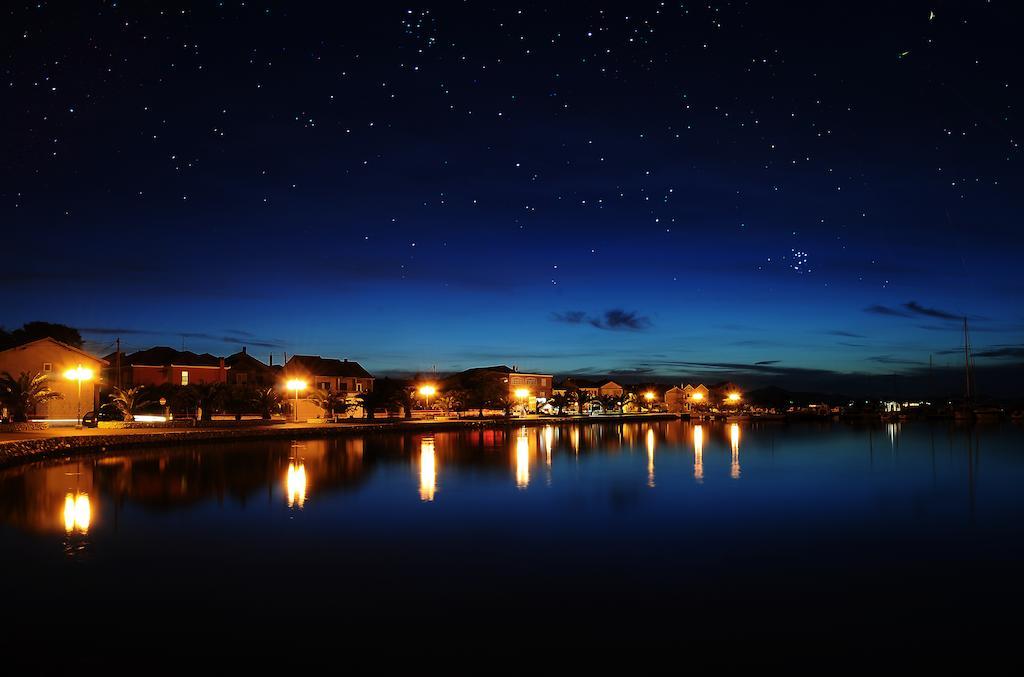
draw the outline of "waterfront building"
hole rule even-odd
[[[104,374],[107,386],[125,388],[141,386],[148,387],[167,385],[181,386],[226,383],[229,368],[224,359],[207,353],[199,354],[189,351],[180,351],[166,346],[159,346],[128,354],[112,353],[104,358],[109,365]]]
[[[39,404],[36,411],[29,413],[32,418],[45,418],[51,420],[76,420],[79,412],[79,382],[64,377],[67,371],[81,367],[92,372],[93,377],[81,381],[81,414],[96,406],[102,368],[107,365],[107,361],[80,349],[48,337],[0,351],[0,375],[6,372],[16,379],[23,373],[47,375],[47,388],[61,394],[62,398]]]

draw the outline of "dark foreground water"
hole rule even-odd
[[[704,424],[660,422],[371,436],[295,443],[270,441],[153,449],[0,471],[0,547],[6,579],[3,614],[31,639],[62,637],[96,648],[141,641],[176,650],[203,642],[222,645],[239,640],[281,648],[319,634],[348,641],[385,638],[397,648],[421,642],[458,651],[488,646],[511,652],[573,636],[590,638],[592,646],[634,646],[648,640],[742,642],[841,641],[857,646],[939,640],[963,649],[999,641],[1024,611],[1024,430],[1020,426],[958,427],[941,422],[880,426]]]

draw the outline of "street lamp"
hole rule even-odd
[[[436,394],[437,391],[435,387],[431,385],[424,385],[419,388],[419,393],[425,398],[426,402],[426,407],[429,411],[430,407],[430,397]]]
[[[741,395],[737,392],[733,392],[728,394],[727,398],[728,402],[734,404],[738,403],[741,399]]]
[[[83,368],[80,364],[77,368],[69,370],[64,374],[65,379],[77,381],[78,391],[78,395],[76,417],[76,429],[82,429],[81,402],[82,381],[92,380],[93,374],[91,369]]]
[[[298,404],[298,395],[300,390],[305,390],[307,386],[305,381],[298,379],[289,379],[286,384],[287,389],[294,391],[295,395],[294,399],[293,422],[297,422]]]
[[[525,400],[529,395],[529,389],[516,389],[514,395],[515,393],[516,398],[520,400],[520,404],[524,417],[526,412],[525,409]]]
[[[648,408],[650,411],[651,405],[655,398],[655,393],[648,391],[644,393],[644,398],[647,403]]]

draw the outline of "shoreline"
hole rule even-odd
[[[117,449],[188,444],[198,442],[259,440],[264,439],[306,439],[388,432],[440,431],[494,427],[535,427],[547,425],[573,423],[606,423],[678,420],[679,414],[655,413],[603,417],[573,416],[516,419],[496,418],[437,420],[408,420],[350,423],[325,423],[303,424],[273,423],[262,426],[233,427],[124,429],[107,433],[82,433],[0,441],[0,469],[36,461],[89,455]]]

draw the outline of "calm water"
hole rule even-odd
[[[665,422],[371,436],[323,441],[268,441],[167,448],[0,471],[0,549],[8,578],[19,583],[7,594],[5,615],[53,628],[102,618],[102,632],[155,633],[185,625],[190,636],[260,635],[325,619],[348,632],[385,629],[396,641],[422,633],[525,627],[529,638],[586,627],[634,641],[650,631],[720,639],[782,635],[880,636],[979,635],[998,630],[1005,610],[1017,615],[1024,597],[1019,578],[1024,558],[1024,428],[1012,425],[969,428],[927,423],[881,426],[704,424]]]

